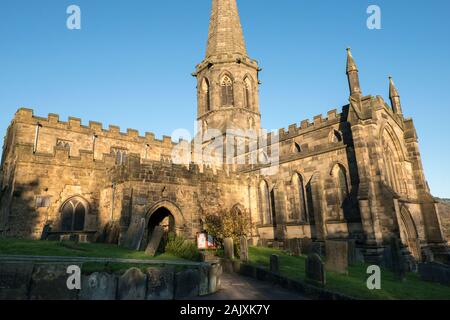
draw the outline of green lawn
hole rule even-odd
[[[368,276],[366,272],[368,265],[360,264],[354,266],[350,266],[348,276],[338,274],[331,272],[327,272],[327,281],[326,288],[336,292],[339,292],[356,298],[363,299],[404,300],[450,300],[450,287],[434,283],[421,281],[418,275],[412,273],[408,274],[404,282],[395,281],[393,273],[387,270],[382,270],[382,275],[381,290],[368,290],[366,284]],[[259,247],[250,247],[249,250],[250,263],[268,268],[271,253],[276,254],[280,256],[280,271],[282,275],[295,280],[305,281],[305,256],[295,257],[289,255],[279,250]]]
[[[167,253],[155,257],[151,257],[140,251],[134,251],[122,248],[116,245],[100,244],[93,243],[85,244],[70,242],[46,241],[22,240],[6,238],[8,239],[0,239],[0,255],[20,255],[43,256],[81,257],[115,258],[124,259],[129,259],[150,260],[154,259],[161,260],[183,260]]]
[[[73,242],[43,241],[8,239],[0,238],[0,255],[19,255],[42,256],[47,256],[52,257],[56,256],[65,257],[84,257],[107,258],[129,259],[148,260],[153,260],[186,261],[173,255],[166,253],[151,257],[140,251],[134,251],[122,248],[115,245],[101,244],[81,244]],[[112,263],[84,262],[82,268],[83,273],[88,274],[95,272],[115,272],[124,271],[133,267],[137,268],[143,271],[150,267],[159,267],[154,265],[126,263]],[[185,266],[176,266],[175,271],[182,270]]]

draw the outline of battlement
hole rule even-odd
[[[47,118],[43,117],[35,116],[33,109],[21,108],[15,114],[14,121],[23,122],[34,124],[39,124],[42,126],[54,127],[60,129],[91,135],[101,136],[111,138],[118,138],[128,140],[134,142],[139,142],[150,146],[156,144],[162,147],[171,148],[179,143],[173,142],[170,136],[163,136],[162,139],[156,139],[154,133],[146,132],[144,136],[140,136],[139,131],[134,129],[128,129],[125,133],[121,131],[120,126],[109,125],[108,129],[104,129],[102,122],[90,121],[87,126],[83,125],[81,118],[69,117],[67,121],[61,121],[59,114],[49,114]]]
[[[343,114],[342,113],[338,113],[337,108],[328,112],[326,118],[322,115],[318,115],[314,117],[312,123],[308,119],[301,121],[300,126],[296,124],[292,124],[287,128],[282,128],[278,130],[279,139],[282,140],[303,134],[307,132],[323,128],[324,127],[330,126],[340,122]],[[270,136],[270,133],[267,135]]]

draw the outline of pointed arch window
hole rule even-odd
[[[305,190],[306,188],[306,195],[308,212],[311,218],[314,218],[315,211],[314,210],[314,205],[313,186],[313,179],[311,179],[307,184]]]
[[[260,211],[261,221],[263,225],[266,225],[271,224],[272,221],[271,216],[271,197],[267,183],[267,182],[263,181],[260,183],[259,192],[260,207],[261,213]]]
[[[61,209],[61,231],[83,231],[85,226],[85,217],[87,213],[87,205],[84,201],[79,198],[75,197],[65,202]]]
[[[127,152],[125,149],[113,148],[111,149],[111,153],[115,158],[115,164],[119,166],[122,165],[124,165],[126,162]]]
[[[295,173],[292,179],[292,185],[294,193],[295,207],[295,211],[293,215],[292,216],[293,219],[298,221],[305,222],[307,221],[306,206],[305,190],[304,183],[302,176],[300,175],[301,174]]]
[[[337,189],[337,198],[340,209],[340,211],[344,214],[341,218],[345,217],[348,209],[348,204],[349,188],[347,178],[346,171],[341,165],[337,164],[334,168],[332,174],[334,178]]]
[[[69,150],[70,150],[70,143],[71,142],[60,139],[58,139],[56,145],[58,147],[63,148]]]
[[[249,78],[247,76],[244,80],[244,108],[250,109],[254,109],[251,107],[253,106],[252,95],[252,84]]]
[[[395,168],[395,163],[392,150],[387,144],[384,149],[384,160],[387,173],[386,176],[388,185],[395,191],[398,192],[399,190],[399,184],[398,179]]]
[[[224,76],[221,81],[220,83],[221,89],[221,102],[222,106],[233,106],[234,104],[234,97],[233,82],[229,76]]]
[[[207,112],[211,111],[211,107],[210,90],[210,86],[209,82],[207,78],[204,78],[202,84],[202,90],[203,94],[204,106],[205,112]]]

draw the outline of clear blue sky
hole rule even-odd
[[[122,132],[129,128],[154,132],[157,136],[170,135],[175,129],[184,128],[192,130],[196,111],[196,81],[190,75],[204,56],[210,12],[210,0],[183,0],[165,1],[143,0],[0,0],[0,131],[3,136],[16,108],[23,106],[33,108],[37,115],[60,114],[62,121],[69,116],[81,117],[86,125],[89,120],[121,126]],[[417,128],[425,171],[433,193],[437,196],[450,197],[450,87],[450,0],[417,1],[393,0],[307,0],[238,0],[245,35],[250,56],[258,60],[262,68],[261,105],[264,127],[271,129],[283,127],[345,105],[349,99],[345,71],[345,48],[350,45],[360,70],[361,83],[364,93],[388,97],[388,75],[393,75],[401,95],[405,116],[413,116]],[[66,8],[72,4],[80,5],[82,12],[82,31],[69,31],[66,27]],[[382,10],[382,30],[371,31],[366,28],[366,10],[369,4],[378,4]]]

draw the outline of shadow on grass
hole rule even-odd
[[[324,288],[337,292],[359,299],[384,300],[450,300],[450,287],[434,283],[422,281],[417,274],[409,273],[403,282],[396,281],[392,272],[382,268],[381,290],[369,290],[366,283],[369,276],[366,272],[369,264],[358,264],[349,267],[349,275],[342,275],[332,272],[326,272],[327,284]],[[270,255],[275,254],[279,256],[281,274],[286,277],[294,280],[305,281],[305,268],[306,256],[294,257],[280,250],[260,247],[249,247],[250,264],[269,267]]]

